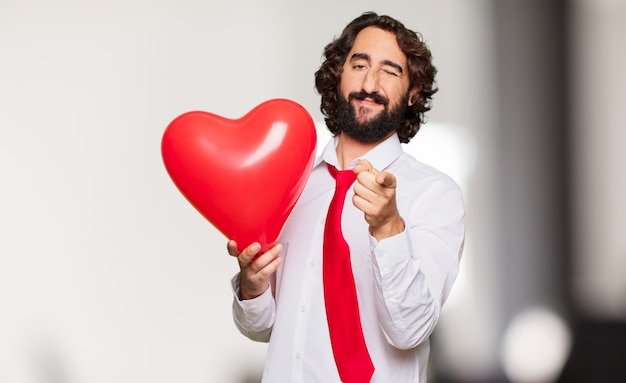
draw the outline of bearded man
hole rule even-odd
[[[431,53],[420,36],[395,19],[369,12],[360,16],[348,24],[340,36],[324,48],[325,60],[315,75],[316,87],[321,96],[321,110],[333,136],[315,163],[305,189],[287,221],[276,246],[261,255],[256,242],[239,252],[233,240],[227,243],[228,253],[238,259],[240,271],[232,280],[234,321],[238,329],[250,339],[269,343],[263,382],[426,382],[430,338],[457,275],[464,241],[464,203],[459,187],[448,176],[406,154],[400,144],[409,142],[419,130],[436,89]]]

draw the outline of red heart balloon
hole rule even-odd
[[[174,183],[191,204],[210,222],[228,238],[235,240],[241,250],[253,242],[259,242],[263,253],[275,244],[285,222],[301,194],[310,173],[315,156],[316,140],[315,126],[310,115],[301,105],[287,99],[275,99],[264,102],[239,119],[227,119],[211,113],[200,111],[184,113],[172,121],[165,130],[161,147],[164,164]]]

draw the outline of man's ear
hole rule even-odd
[[[408,102],[408,106],[411,106],[415,104],[417,100],[420,89],[419,87],[413,87],[409,92]]]

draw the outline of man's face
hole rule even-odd
[[[346,134],[365,142],[377,142],[386,137],[395,130],[409,104],[408,80],[406,57],[398,45],[394,34],[375,27],[367,27],[358,34],[351,50],[348,54],[342,70],[340,85],[340,99],[338,121],[338,125]]]

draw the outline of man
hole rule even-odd
[[[464,238],[464,206],[459,188],[450,178],[404,153],[401,147],[417,133],[436,90],[430,52],[417,34],[390,17],[366,13],[351,22],[339,37],[325,48],[325,61],[316,74],[316,87],[322,98],[321,108],[333,137],[316,161],[304,191],[286,223],[277,246],[260,255],[257,242],[239,252],[234,241],[228,241],[228,252],[237,258],[241,269],[232,282],[234,291],[233,314],[238,329],[249,338],[270,343],[263,378],[265,382],[426,382],[430,337],[457,274]],[[336,170],[349,169],[357,178],[345,197],[336,197],[343,205],[338,224],[345,240],[349,275],[335,276],[340,285],[330,287],[326,277],[344,266],[333,266],[342,246],[330,227],[330,207],[335,191]],[[335,310],[349,309],[353,304],[333,303],[336,294],[355,291],[353,322],[337,324]]]

